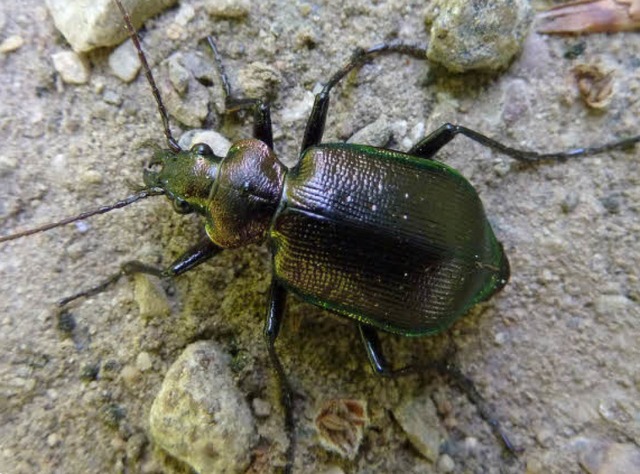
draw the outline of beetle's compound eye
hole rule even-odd
[[[181,198],[174,198],[173,202],[173,206],[175,211],[180,214],[188,214],[194,212],[193,208],[188,202]]]
[[[209,145],[205,143],[198,143],[194,145],[193,145],[191,149],[191,151],[197,153],[198,155],[205,156],[212,156],[214,155],[213,151]]]

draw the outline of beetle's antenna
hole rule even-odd
[[[62,226],[97,215],[106,213],[129,205],[145,198],[165,194],[163,188],[153,187],[141,191],[133,195],[127,197],[112,204],[102,206],[64,219],[57,222],[51,223],[38,227],[26,230],[21,232],[0,237],[0,243],[47,231],[54,228]]]
[[[123,5],[120,0],[115,0],[115,2],[122,13],[125,25],[133,42],[142,65],[146,78],[150,85],[162,119],[165,135],[170,149],[175,153],[182,150],[172,135],[169,124],[168,114],[162,100],[158,89],[145,55],[142,49],[139,36],[134,28],[129,14]]]

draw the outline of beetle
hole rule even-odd
[[[228,109],[248,108],[253,111],[255,123],[254,139],[236,143],[226,157],[216,157],[208,146],[200,143],[189,150],[179,150],[168,129],[169,150],[156,153],[144,177],[146,189],[108,210],[151,195],[166,194],[180,213],[196,212],[206,215],[208,236],[166,269],[159,270],[136,263],[126,264],[122,274],[140,271],[163,276],[176,276],[215,256],[222,249],[266,240],[273,254],[274,271],[265,330],[269,353],[282,384],[289,430],[292,423],[290,401],[291,393],[274,346],[284,312],[285,295],[290,292],[311,303],[355,320],[373,369],[385,376],[392,373],[382,353],[376,331],[380,330],[408,336],[435,333],[445,328],[478,302],[488,299],[505,285],[509,276],[508,261],[494,234],[475,190],[457,171],[433,159],[434,154],[459,133],[520,160],[561,159],[628,147],[640,140],[636,137],[600,147],[555,154],[539,154],[506,147],[467,128],[447,124],[421,141],[407,153],[356,145],[321,143],[331,90],[348,72],[377,54],[395,53],[424,58],[424,48],[398,43],[392,43],[356,52],[350,62],[329,80],[318,95],[305,132],[298,166],[287,170],[274,154],[269,105],[260,100],[237,100],[227,91]],[[62,305],[92,292],[86,291],[60,301]],[[354,176],[354,180],[343,180],[344,175]]]

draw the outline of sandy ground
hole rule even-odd
[[[578,473],[586,452],[640,443],[639,204],[640,150],[536,167],[525,167],[459,138],[438,156],[461,171],[478,189],[494,227],[512,262],[512,280],[502,293],[441,336],[419,339],[383,338],[390,357],[395,361],[426,360],[453,342],[461,369],[474,379],[517,445],[526,449],[518,459],[508,459],[467,398],[439,377],[384,380],[374,377],[349,323],[295,300],[290,305],[290,320],[278,344],[296,394],[298,472],[435,472],[437,467],[414,450],[392,413],[397,404],[425,394],[452,411],[433,429],[443,437],[442,451],[452,458],[454,472]],[[164,319],[141,320],[134,300],[133,283],[123,279],[114,289],[71,307],[76,326],[71,337],[59,328],[50,303],[116,271],[119,263],[134,258],[153,263],[168,262],[197,238],[197,221],[176,215],[162,197],[74,225],[0,246],[0,471],[4,474],[41,472],[188,472],[188,468],[167,456],[148,439],[148,412],[168,367],[190,341],[213,338],[234,356],[237,383],[249,401],[258,398],[272,404],[271,415],[257,419],[262,440],[255,448],[253,468],[260,473],[281,456],[282,425],[261,333],[269,276],[268,251],[255,247],[226,252],[216,260],[166,286],[174,311]],[[638,132],[640,36],[632,33],[571,38],[531,36],[520,59],[501,77],[450,77],[420,61],[389,57],[365,67],[334,95],[325,140],[344,140],[384,113],[393,125],[392,147],[401,148],[446,121],[463,124],[516,146],[547,151],[605,142]],[[163,143],[160,122],[145,80],[124,84],[109,73],[106,49],[88,55],[92,70],[88,85],[65,86],[54,71],[50,54],[68,49],[40,1],[25,0],[17,11],[10,2],[0,4],[4,20],[0,36],[21,35],[26,43],[17,51],[0,57],[0,225],[2,234],[59,218],[130,195],[129,182],[138,182],[148,154],[137,147],[146,140]],[[423,2],[376,2],[344,0],[339,10],[325,2],[302,4],[273,0],[252,5],[249,17],[243,21],[211,20],[196,1],[190,2],[197,14],[179,40],[164,39],[179,9],[167,11],[146,24],[145,47],[154,66],[176,51],[206,50],[197,41],[214,31],[234,84],[241,90],[242,72],[258,61],[271,65],[282,77],[274,87],[273,115],[277,152],[293,162],[306,119],[293,113],[309,99],[308,91],[334,71],[355,48],[394,38],[426,42]],[[312,422],[318,404],[334,396],[366,400],[371,421],[356,459],[348,462],[320,448]],[[594,114],[578,99],[570,70],[580,63],[602,65],[615,71],[615,94],[609,108]],[[250,125],[228,120],[223,131],[233,140],[250,134]],[[581,43],[585,51],[574,60],[564,55]],[[213,110],[210,121],[217,126],[222,119]]]

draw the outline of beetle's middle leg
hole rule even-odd
[[[367,49],[357,49],[353,54],[350,60],[326,82],[321,92],[316,95],[312,111],[307,122],[301,149],[301,153],[309,147],[319,144],[321,142],[325,127],[331,89],[352,70],[360,66],[375,56],[388,53],[397,53],[410,56],[424,60],[426,57],[426,48],[422,46],[414,45],[397,41],[377,45]]]
[[[172,278],[188,271],[194,268],[219,253],[222,249],[213,243],[209,238],[205,236],[196,244],[188,249],[169,266],[165,269],[159,268],[136,261],[131,261],[123,263],[119,272],[110,276],[96,286],[59,300],[56,304],[60,309],[77,299],[93,296],[103,292],[116,283],[125,275],[132,275],[138,273],[153,275],[162,278]]]
[[[442,360],[425,365],[408,366],[398,369],[392,369],[384,356],[380,340],[376,330],[371,327],[359,324],[359,333],[367,354],[370,363],[374,371],[381,376],[392,377],[421,373],[434,370],[448,377],[461,389],[476,408],[481,416],[491,428],[495,435],[511,453],[517,454],[520,450],[514,446],[507,435],[502,429],[500,423],[486,401],[479,393],[473,381],[462,373],[450,360],[450,355],[445,356]]]

